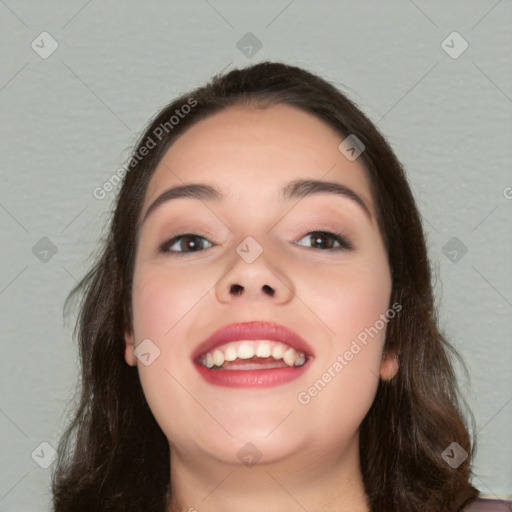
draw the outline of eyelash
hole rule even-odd
[[[319,251],[327,250],[328,251],[334,251],[353,250],[354,248],[352,244],[347,237],[340,233],[321,230],[314,230],[309,232],[300,239],[301,240],[309,235],[318,234],[327,235],[336,241],[340,246],[328,249],[318,249],[313,247],[310,249],[315,249]],[[181,239],[191,237],[195,237],[207,240],[206,238],[198,233],[189,232],[186,233],[174,235],[159,247],[158,252],[164,254],[170,254],[176,256],[184,256],[187,254],[192,254],[196,252],[201,252],[201,250],[188,252],[172,251],[170,249],[173,245]],[[301,245],[296,242],[298,246]]]

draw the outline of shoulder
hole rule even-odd
[[[512,502],[507,500],[487,499],[478,498],[471,502],[464,510],[464,512],[512,512]]]

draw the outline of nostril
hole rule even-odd
[[[267,285],[264,285],[263,288],[265,292],[272,296],[273,296],[275,292],[273,288]]]
[[[235,284],[236,285],[231,285],[230,292],[230,293],[234,293],[236,295],[241,295],[243,288],[241,285]]]

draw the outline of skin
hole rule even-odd
[[[394,354],[383,354],[385,327],[305,406],[298,401],[297,394],[311,387],[366,327],[372,326],[390,306],[391,280],[389,264],[377,223],[369,184],[361,160],[350,161],[337,149],[343,138],[320,119],[291,106],[279,105],[266,108],[232,107],[197,123],[174,142],[156,169],[145,194],[142,216],[154,199],[170,187],[187,183],[209,183],[224,190],[223,200],[184,198],[163,203],[142,223],[137,244],[133,292],[133,332],[125,332],[127,364],[137,365],[146,400],[170,443],[171,481],[176,502],[169,510],[236,511],[368,511],[359,462],[359,427],[374,399],[379,379],[391,379],[399,369]],[[219,387],[209,384],[199,375],[191,359],[192,350],[217,329],[230,323],[256,320],[275,321],[295,331],[308,341],[315,351],[310,368],[299,378],[286,384],[264,389]],[[319,179],[343,184],[358,194],[369,207],[371,218],[352,200],[326,193],[282,201],[277,193],[286,184],[295,179]],[[160,254],[157,248],[174,235],[198,232],[207,239],[199,252]],[[312,231],[340,232],[354,244],[354,250],[318,249]],[[160,349],[160,355],[147,367],[135,358],[134,348],[147,337]],[[249,235],[264,249],[261,255],[249,265],[234,250]],[[255,445],[262,456],[256,465],[247,468],[236,455],[248,441]],[[240,295],[229,292],[233,284],[244,287]],[[274,288],[274,295],[267,294],[265,285]],[[174,244],[175,251],[187,246]]]

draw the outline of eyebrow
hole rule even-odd
[[[343,197],[351,200],[362,208],[371,221],[372,216],[368,207],[361,197],[351,189],[344,185],[334,182],[330,182],[319,180],[296,180],[289,183],[281,189],[280,196],[282,200],[299,199],[316,194],[328,194]],[[175,199],[188,198],[202,200],[209,200],[218,201],[224,198],[223,194],[217,187],[207,184],[191,183],[174,187],[165,191],[154,200],[147,209],[141,221],[141,226],[152,212],[156,210],[160,205]]]
[[[339,183],[319,180],[296,180],[291,182],[282,189],[281,196],[284,199],[300,199],[315,194],[327,194],[340,196],[351,200],[362,208],[371,221],[372,215],[369,208],[360,196],[348,187]]]

